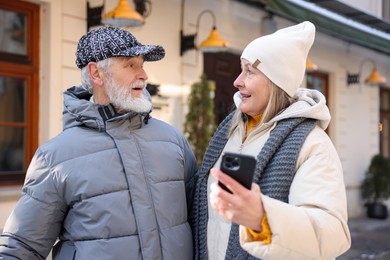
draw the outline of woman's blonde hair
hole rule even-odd
[[[272,80],[267,79],[268,82],[266,86],[270,91],[270,96],[266,107],[262,115],[261,120],[258,126],[268,122],[278,114],[282,112],[285,109],[292,103],[294,99],[292,98],[284,91],[271,81]],[[235,110],[235,114],[233,116],[232,123],[229,132],[228,136],[230,136],[237,127],[240,121],[242,120],[246,121],[248,116],[240,111],[240,106]]]

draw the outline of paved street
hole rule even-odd
[[[383,220],[370,219],[366,218],[360,219],[350,219],[349,224],[352,240],[352,246],[346,253],[341,256],[336,259],[338,260],[360,260],[364,259],[377,260],[390,260],[390,218]]]

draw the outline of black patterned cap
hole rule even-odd
[[[123,29],[112,27],[102,27],[90,31],[80,38],[77,48],[76,55],[76,64],[79,69],[84,68],[90,61],[97,62],[112,57],[125,57],[144,56],[145,61],[156,61],[162,59],[165,55],[165,51],[163,47],[158,45],[143,45],[129,32]]]

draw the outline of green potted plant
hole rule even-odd
[[[369,218],[386,219],[388,216],[388,210],[386,206],[383,202],[390,198],[390,162],[387,158],[382,155],[377,154],[372,158],[364,180],[363,181],[361,187],[362,196],[365,201],[365,205],[367,208],[367,215]]]
[[[215,131],[214,106],[214,101],[212,93],[216,87],[206,78],[208,77],[204,74],[200,76],[200,81],[194,83],[191,87],[191,91],[188,98],[188,105],[189,109],[185,119],[184,127],[184,131],[193,150],[200,167],[201,161],[210,140]]]

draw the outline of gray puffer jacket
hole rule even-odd
[[[64,132],[41,146],[37,151],[28,170],[21,198],[8,220],[0,239],[0,259],[44,259],[49,253],[54,243],[53,259],[111,259],[115,260],[130,259],[192,259],[193,254],[191,229],[187,221],[187,207],[192,199],[192,187],[196,169],[196,160],[186,140],[179,131],[165,123],[145,115],[130,113],[115,115],[111,106],[99,106],[89,101],[90,94],[81,87],[73,87],[64,93]]]

